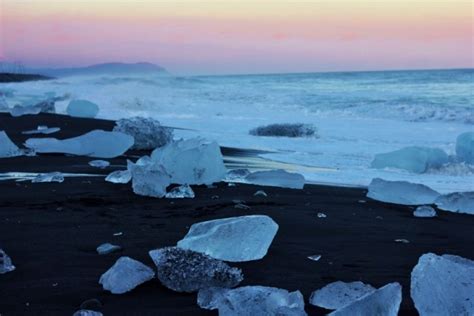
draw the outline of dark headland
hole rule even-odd
[[[72,315],[85,300],[96,298],[102,303],[101,311],[106,315],[217,315],[197,307],[195,294],[178,294],[161,286],[158,280],[148,282],[125,295],[114,295],[104,291],[98,283],[99,278],[121,255],[127,255],[152,267],[153,263],[147,254],[149,250],[173,245],[184,236],[193,223],[214,219],[251,214],[266,214],[279,224],[279,230],[267,254],[262,260],[232,265],[242,268],[245,278],[241,285],[263,285],[301,291],[307,303],[311,292],[333,281],[362,281],[378,287],[397,280],[403,287],[403,298],[400,315],[417,315],[410,297],[410,273],[421,255],[428,252],[457,255],[469,258],[474,257],[474,216],[439,211],[438,218],[425,219],[412,217],[413,208],[381,203],[366,198],[364,189],[309,185],[302,190],[296,190],[246,185],[229,186],[222,182],[216,188],[194,187],[196,199],[173,200],[142,197],[134,194],[129,185],[121,185],[105,182],[103,177],[65,178],[64,183],[40,183],[0,181],[0,245],[12,259],[17,270],[0,276],[0,312],[1,316],[20,315]],[[134,159],[144,152],[129,152],[124,156],[109,160],[112,166],[104,170],[92,168],[87,164],[92,158],[57,155],[46,155],[0,159],[0,172],[46,172],[57,171],[79,173],[107,174],[113,170],[125,169],[126,159]],[[62,128],[60,132],[51,136],[62,138],[77,136],[93,129],[111,130],[115,122],[103,120],[81,119],[49,114],[13,118],[8,114],[0,114],[0,126],[19,147],[27,137],[22,131],[35,129],[39,124]],[[123,246],[122,252],[99,256],[94,249],[105,241]],[[245,200],[252,209],[246,210],[233,208],[235,199]],[[323,315],[325,311],[305,304],[309,315]],[[253,197],[254,191],[264,189],[269,197]],[[319,261],[311,261],[306,257],[318,254],[323,256]],[[394,239],[407,239],[411,243],[396,243]],[[327,218],[317,218],[317,212],[325,213]]]
[[[29,74],[9,73],[0,73],[0,83],[19,82],[31,81],[44,80],[52,79],[53,78],[47,76],[35,74]]]

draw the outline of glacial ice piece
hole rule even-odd
[[[316,127],[310,124],[294,123],[296,124],[287,123],[282,124],[272,124],[265,126],[261,126],[256,128],[249,131],[250,134],[256,136],[284,137],[317,137],[317,131]]]
[[[474,215],[474,192],[456,192],[453,193],[442,195],[437,198],[435,202],[438,208],[447,211],[470,214]]]
[[[4,158],[20,156],[24,153],[13,143],[5,132],[6,131],[0,131],[0,158]]]
[[[23,106],[19,105],[15,105],[11,110],[10,108],[10,113],[13,117],[17,117],[30,114],[35,115],[41,113],[56,113],[55,102],[64,100],[68,98],[68,95],[58,97],[52,96],[48,96],[48,99],[40,102],[33,105],[25,105]]]
[[[0,274],[4,274],[15,270],[16,269],[14,265],[13,265],[10,257],[1,249],[0,250]]]
[[[246,176],[245,179],[249,183],[257,185],[268,186],[280,187],[296,189],[301,189],[304,187],[305,179],[301,174],[295,173],[290,173],[280,169],[278,170],[260,171],[254,172]]]
[[[152,150],[163,146],[173,141],[173,130],[170,128],[164,127],[156,120],[151,118],[137,117],[132,117],[118,120],[113,130],[114,131],[120,132],[134,137],[135,141],[134,145],[131,149],[142,150]]]
[[[88,163],[88,164],[93,167],[97,168],[104,169],[110,165],[110,162],[103,160],[93,160]]]
[[[269,217],[264,215],[250,215],[248,216],[234,217],[214,220],[197,223],[192,225],[188,233],[183,239],[178,242],[177,246],[184,249],[188,249],[206,254],[214,258],[226,261],[235,262],[240,262],[256,260],[263,258],[266,254],[278,229],[278,225]]]
[[[152,269],[140,262],[129,257],[123,256],[118,259],[115,264],[100,277],[99,283],[102,284],[103,288],[114,294],[122,294],[131,290],[143,283],[152,279],[155,274]]]
[[[90,310],[82,309],[77,311],[72,315],[75,316],[102,316],[104,315],[100,312],[92,310]]]
[[[443,150],[435,148],[411,146],[413,147],[406,147],[392,152],[377,154],[371,164],[372,168],[380,169],[389,168],[394,168],[406,170],[415,173],[422,173],[431,168],[437,168],[448,162],[449,159],[447,154]]]
[[[219,315],[248,316],[254,315],[265,316],[281,315],[296,316],[303,316],[307,315],[304,309],[304,299],[300,291],[290,292],[286,290],[272,287],[258,286],[246,286],[233,289],[214,287],[202,289],[198,292],[197,304],[202,308],[211,310],[218,309]]]
[[[108,175],[107,176],[105,179],[107,181],[113,183],[117,183],[124,184],[128,183],[132,179],[132,175],[130,171],[128,170],[116,170],[118,171],[114,171]]]
[[[67,107],[66,111],[68,115],[73,117],[92,118],[96,117],[99,111],[99,109],[98,105],[92,102],[85,100],[72,100]]]
[[[312,255],[307,257],[309,260],[314,261],[318,261],[320,260],[322,256],[318,254],[316,255]]]
[[[395,282],[386,285],[369,294],[363,296],[349,304],[329,314],[332,316],[365,316],[369,315],[386,316],[397,316],[402,298],[402,288],[400,284]]]
[[[231,169],[233,170],[229,170],[226,175],[226,179],[231,181],[236,180],[244,180],[246,176],[248,176],[250,173],[251,172],[247,169]]]
[[[169,174],[166,172],[162,166],[157,164],[151,163],[149,164],[143,163],[139,160],[136,164],[129,163],[128,167],[131,172],[132,176],[132,188],[135,194],[146,196],[161,198],[166,195],[166,189],[171,183]]]
[[[313,292],[309,300],[310,304],[324,308],[334,310],[339,309],[355,301],[368,294],[371,294],[377,290],[369,284],[365,284],[359,281],[347,283],[342,281],[338,281],[329,284],[322,288]]]
[[[434,209],[430,206],[429,206],[423,205],[425,206],[420,206],[416,208],[416,209],[413,213],[414,216],[417,217],[427,218],[436,217],[437,214],[435,209]]]
[[[165,197],[173,199],[178,198],[194,198],[195,194],[191,187],[189,185],[185,184],[174,188],[167,193],[166,193]]]
[[[154,150],[151,156],[152,161],[163,166],[171,178],[171,183],[195,185],[206,184],[210,184],[221,181],[224,177],[226,173],[226,169],[223,162],[223,158],[218,145],[216,142],[207,143],[206,141],[200,138],[195,138],[191,139],[175,141]]]
[[[93,157],[102,158],[113,158],[121,155],[127,151],[133,144],[133,137],[117,132],[109,132],[101,130],[94,130],[92,131],[80,136],[61,140],[54,138],[31,138],[26,141],[25,145],[29,148],[33,149],[37,152],[42,153],[61,153]]]
[[[411,296],[414,302],[416,308],[421,316],[438,315],[474,315],[474,261],[457,256],[451,255],[445,255],[439,256],[432,253],[427,253],[420,257],[418,263],[414,268],[411,274]]]
[[[150,251],[149,254],[157,267],[157,277],[163,285],[172,290],[179,292],[195,292],[201,289],[211,287],[236,287],[243,279],[242,270],[232,267],[221,261],[210,257],[204,254],[175,247],[168,247]]]
[[[257,191],[252,195],[257,196],[267,197],[267,193],[266,192],[262,190],[259,190]]]
[[[122,249],[120,246],[111,244],[109,243],[106,243],[99,245],[96,250],[99,255],[103,255],[111,253]]]
[[[412,183],[404,181],[387,181],[379,178],[375,178],[371,182],[368,188],[367,197],[379,201],[390,203],[405,205],[420,205],[433,204],[440,194],[425,185]]]
[[[456,146],[456,154],[459,160],[470,164],[474,164],[474,132],[467,132],[462,134],[461,134],[457,137]]]
[[[55,182],[62,183],[64,180],[64,175],[60,172],[51,172],[49,173],[45,173],[39,174],[34,178],[33,178],[31,182],[34,183],[38,183]]]
[[[32,130],[24,131],[21,133],[25,135],[38,134],[46,134],[44,135],[55,133],[61,130],[60,129],[59,127],[54,127],[50,128],[47,126],[39,125],[36,130]]]

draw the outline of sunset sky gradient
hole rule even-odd
[[[415,69],[436,68],[474,68],[473,4],[468,0],[382,0],[376,1],[354,0],[276,1],[269,0],[239,1],[228,0],[218,1],[177,0],[173,1],[77,0],[0,0],[0,60],[19,61],[28,66],[80,66],[112,61],[134,62],[145,61],[160,64],[174,73],[187,74],[298,72],[356,70]]]

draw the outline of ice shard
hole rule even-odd
[[[97,168],[104,169],[110,165],[110,162],[103,160],[93,160],[88,163],[88,164],[93,167]]]
[[[285,188],[301,189],[304,187],[305,179],[301,174],[295,173],[290,173],[280,169],[281,170],[260,171],[254,172],[250,174],[245,177],[245,181],[252,184],[266,186],[284,187]]]
[[[23,151],[21,150],[13,143],[5,132],[6,131],[0,131],[0,158],[4,158],[20,156],[23,155]]]
[[[12,263],[12,261],[10,257],[1,249],[0,250],[0,274],[4,274],[15,270],[15,266]]]
[[[433,204],[434,202],[440,195],[439,193],[424,185],[412,183],[404,181],[388,181],[378,178],[373,179],[368,188],[367,197],[379,201],[396,204],[407,205],[420,205]]]
[[[64,175],[60,172],[52,172],[48,173],[45,173],[39,174],[34,178],[32,179],[32,183],[38,183],[55,182],[62,183],[64,180]]]
[[[334,310],[339,309],[355,301],[368,294],[372,293],[377,290],[369,284],[365,284],[359,281],[346,283],[346,282],[337,281],[329,284],[322,288],[313,292],[309,300],[310,304],[324,308]]]

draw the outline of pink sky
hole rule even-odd
[[[455,68],[474,67],[473,54],[474,44],[472,2],[463,0],[387,0],[383,1],[363,0],[317,0],[304,2],[263,0],[245,1],[216,1],[180,0],[170,1],[148,0],[135,1],[115,0],[0,0],[0,56],[1,60],[20,61],[28,66],[80,66],[109,61],[137,62],[146,61],[162,65],[173,73],[187,74],[291,72],[441,68]]]

